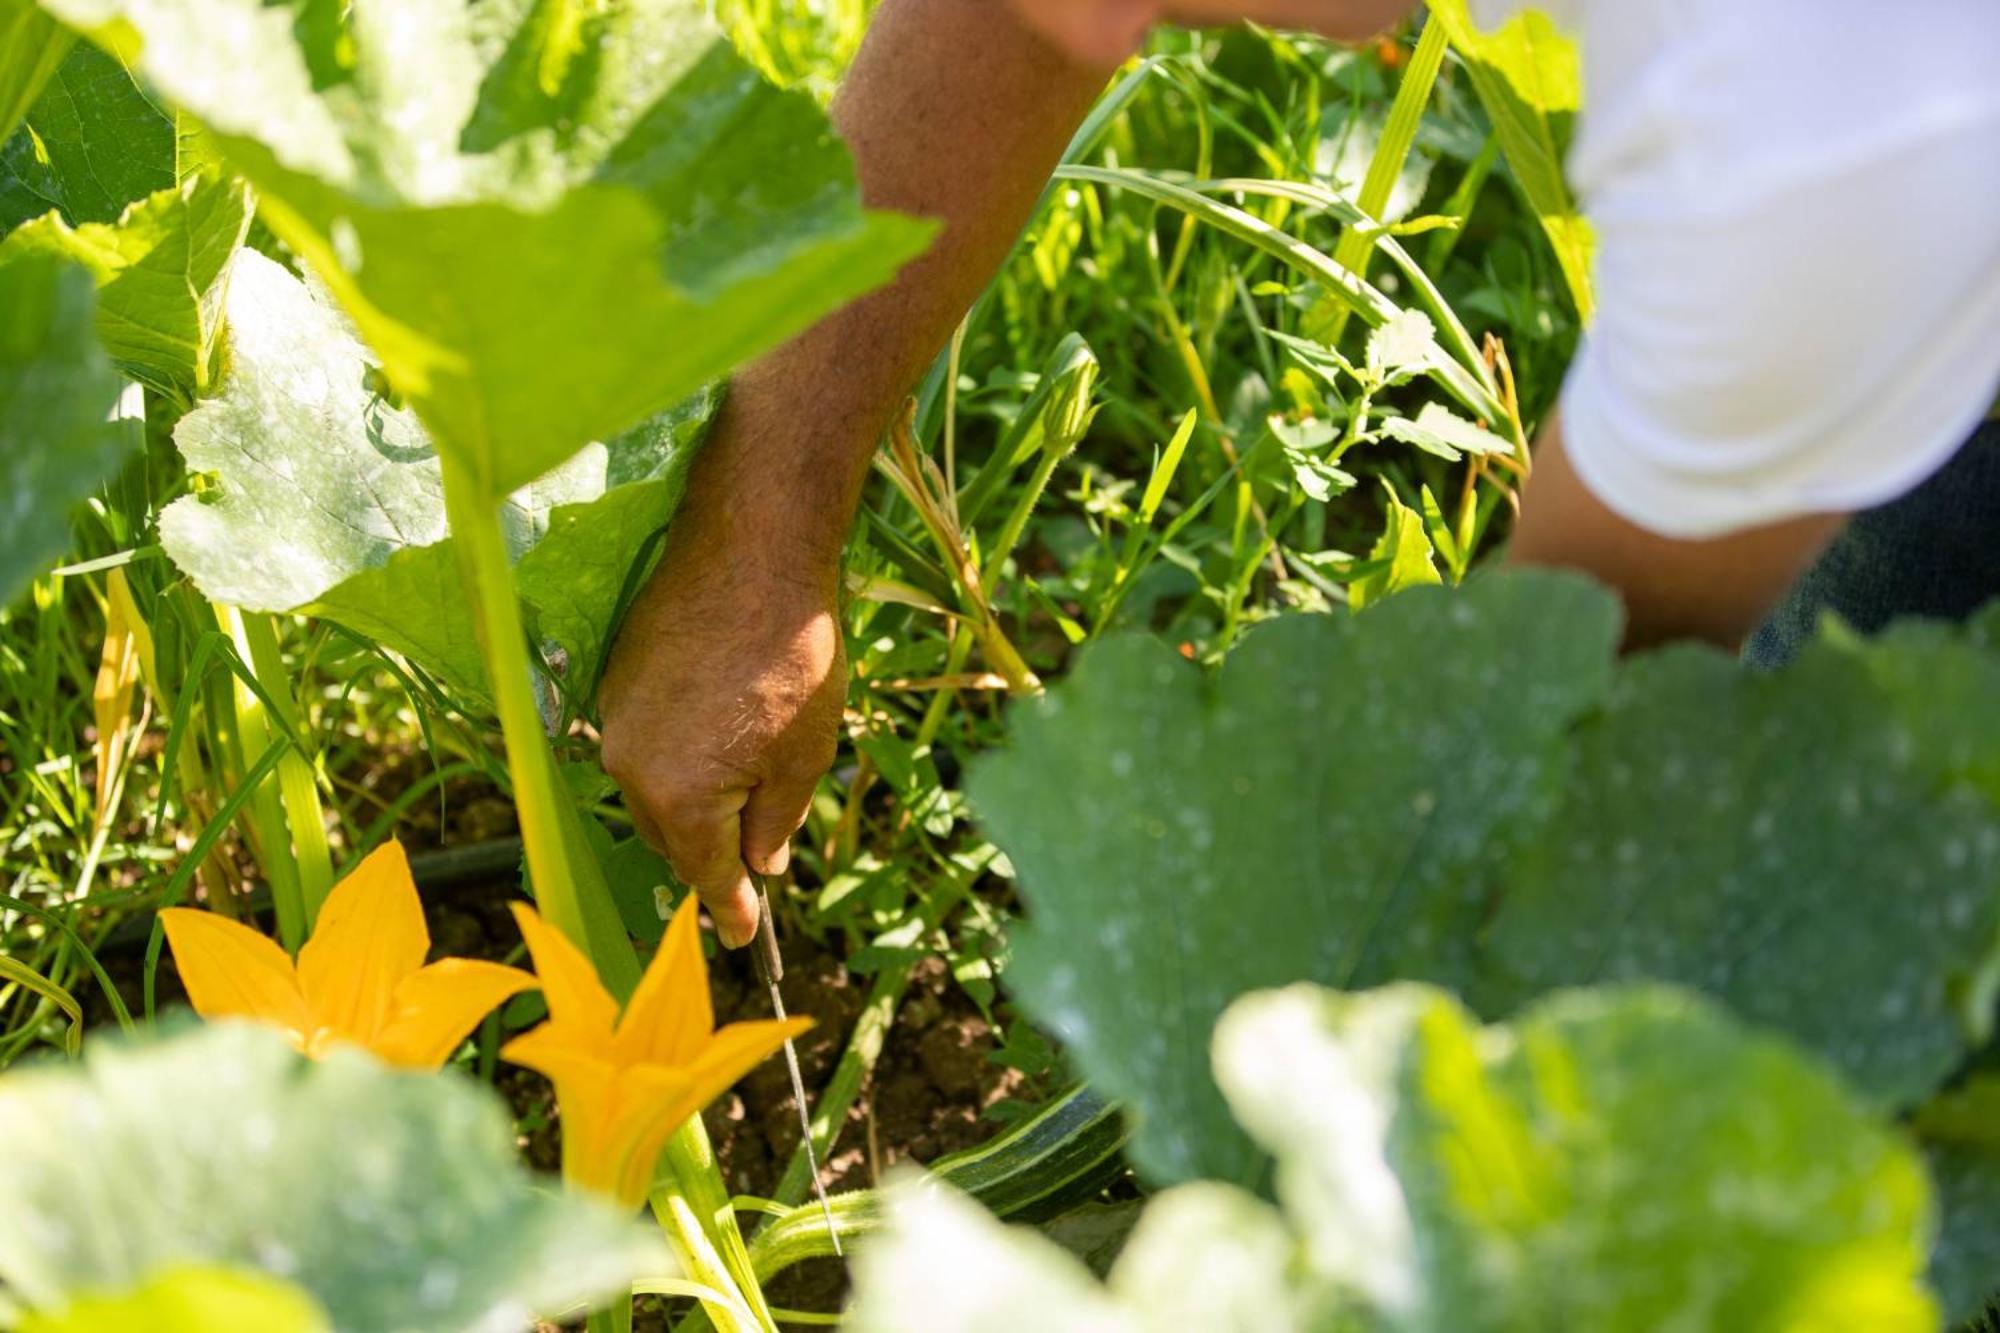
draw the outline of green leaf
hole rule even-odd
[[[1978,624],[1963,629],[1937,622],[1914,620],[1893,625],[1875,640],[1856,643],[1854,651],[1914,740],[1951,779],[1969,782],[2000,805],[2000,712],[1991,705],[2000,695],[2000,643],[1984,638]]]
[[[1077,1259],[1032,1228],[1003,1226],[970,1198],[938,1180],[909,1174],[894,1177],[884,1193],[889,1226],[856,1257],[856,1299],[842,1325],[852,1333],[1009,1333],[1029,1327],[1049,1333],[1305,1333],[1305,1304],[1289,1290],[1295,1243],[1278,1211],[1242,1190],[1206,1181],[1180,1186],[1152,1198],[1112,1266],[1107,1284],[1100,1285]]]
[[[132,204],[176,183],[176,137],[173,119],[144,95],[117,59],[85,42],[74,45],[29,111],[25,124],[0,146],[0,233],[54,209],[71,225],[114,222]]]
[[[132,442],[130,435],[106,422],[121,388],[93,333],[93,291],[89,273],[44,254],[0,257],[0,498],[0,604],[10,602],[25,582],[68,547],[68,510],[115,470]]]
[[[57,1314],[30,1314],[19,1327],[22,1333],[332,1333],[324,1311],[307,1294],[279,1279],[254,1272],[208,1267],[178,1267],[163,1270],[127,1294],[77,1299]]]
[[[1433,560],[1434,552],[1421,515],[1404,504],[1389,490],[1384,532],[1370,553],[1369,562],[1381,567],[1349,585],[1350,605],[1358,612],[1408,589],[1443,582]]]
[[[1416,418],[1393,418],[1382,427],[1383,436],[1410,444],[1426,452],[1450,462],[1458,462],[1466,455],[1512,454],[1513,446],[1503,438],[1481,426],[1466,420],[1440,404],[1428,403],[1420,410]]]
[[[1492,122],[1512,174],[1546,233],[1580,315],[1588,324],[1594,308],[1592,281],[1594,236],[1566,182],[1563,168],[1570,126],[1582,103],[1581,64],[1577,45],[1538,10],[1521,10],[1491,34],[1481,32],[1470,17],[1466,0],[1433,0],[1428,7],[1433,20],[1443,24]]]
[[[1903,1108],[1929,1097],[1990,1025],[2000,911],[2000,809],[1961,782],[1952,754],[1899,715],[1861,650],[1820,646],[1787,672],[1759,675],[1718,654],[1677,649],[1612,669],[1616,608],[1571,584],[1511,574],[1477,580],[1456,594],[1415,590],[1360,618],[1282,620],[1249,636],[1211,684],[1149,640],[1109,640],[1083,655],[1075,676],[1015,718],[1013,748],[973,768],[971,794],[991,837],[1014,860],[1029,911],[1009,978],[1022,1005],[1068,1040],[1082,1069],[1140,1116],[1135,1161],[1152,1177],[1254,1179],[1255,1159],[1222,1120],[1200,1057],[1215,1015],[1244,990],[1306,979],[1347,988],[1406,978],[1454,985],[1483,1013],[1502,1016],[1556,987],[1634,980],[1681,984],[1721,998],[1746,1020],[1781,1030],[1842,1072],[1873,1106]],[[1045,775],[1071,775],[1059,799]],[[1923,657],[1898,668],[1922,679]]]
[[[1657,989],[1573,993],[1548,999],[1506,1027],[1484,1029],[1448,994],[1414,984],[1348,997],[1307,986],[1243,1000],[1216,1029],[1216,1073],[1242,1123],[1278,1158],[1277,1195],[1301,1235],[1305,1270],[1368,1306],[1367,1329],[1472,1333],[1544,1333],[1552,1328],[1641,1333],[1667,1328],[1731,1330],[1867,1329],[1872,1333],[1930,1333],[1938,1315],[1921,1282],[1930,1221],[1928,1189],[1917,1154],[1859,1106],[1831,1074],[1781,1040],[1747,1030],[1693,995]]]
[[[1378,381],[1390,385],[1402,384],[1444,362],[1446,358],[1436,339],[1434,322],[1421,311],[1405,310],[1371,332],[1365,348],[1365,363]]]
[[[1954,1326],[1975,1320],[2000,1293],[2000,1078],[1983,1073],[1923,1107],[1914,1116],[1913,1127],[1926,1154],[1937,1189],[1940,1216],[1939,1239],[1932,1258],[1932,1278]]]
[[[345,321],[281,266],[252,251],[239,256],[228,286],[229,372],[216,395],[180,421],[175,439],[190,467],[212,479],[201,493],[172,503],[160,517],[161,543],[209,597],[248,609],[319,614],[409,657],[457,688],[481,692],[484,678],[471,610],[446,522],[438,460],[416,414],[383,397],[381,371]],[[676,507],[712,398],[704,394],[607,445],[594,445],[513,496],[505,515],[520,593],[538,633],[566,651],[570,680],[593,684],[633,565]]]
[[[2000,1297],[2000,1079],[1985,1072],[1917,1110],[1913,1127],[1930,1165],[1930,1178],[1938,1183],[1938,1246],[1930,1258],[1930,1273],[1952,1324],[1969,1323]]]
[[[0,0],[0,143],[4,143],[15,131],[44,87],[60,65],[74,41],[74,35],[53,20],[31,0]]]
[[[853,1333],[1010,1333],[1032,1327],[1040,1333],[1137,1333],[1080,1262],[1029,1228],[1004,1226],[968,1197],[939,1182],[911,1173],[898,1173],[884,1190],[892,1228],[859,1252],[856,1261],[856,1301],[842,1324]]]
[[[1610,595],[1576,578],[1526,575],[1478,581],[1457,594],[1417,590],[1363,617],[1288,617],[1251,633],[1213,680],[1151,638],[1109,639],[1084,653],[1074,674],[1043,701],[1014,710],[1010,748],[973,766],[970,793],[988,831],[1014,862],[1031,915],[1016,932],[1008,982],[1023,1005],[1065,1039],[1098,1085],[1139,1112],[1134,1161],[1154,1180],[1257,1178],[1258,1157],[1233,1127],[1209,1074],[1208,1033],[1228,1002],[1249,990],[1310,978],[1351,986],[1411,975],[1448,980],[1468,968],[1474,930],[1487,909],[1479,864],[1546,801],[1563,768],[1562,735],[1607,689],[1620,616]]]
[[[510,1117],[491,1092],[455,1077],[397,1073],[357,1051],[307,1063],[274,1031],[246,1025],[213,1025],[147,1041],[99,1040],[83,1066],[49,1066],[0,1079],[0,1198],[0,1281],[28,1308],[58,1309],[75,1298],[129,1290],[167,1270],[192,1265],[256,1270],[294,1284],[318,1302],[342,1331],[465,1330],[520,1326],[531,1315],[603,1298],[671,1264],[656,1237],[585,1197],[543,1191],[517,1163]]]
[[[186,408],[208,387],[221,298],[219,279],[249,231],[251,208],[247,190],[238,183],[196,178],[135,203],[115,224],[87,223],[73,229],[55,212],[17,228],[0,246],[0,255],[30,251],[70,258],[90,270],[99,285],[97,324],[100,340],[123,372]]]
[[[460,0],[354,0],[342,16],[307,24],[309,6],[250,0],[49,0],[48,8],[101,41],[132,50],[142,79],[204,124],[229,163],[259,186],[261,214],[332,289],[417,415],[493,496],[508,493],[563,462],[590,441],[612,438],[892,276],[933,234],[929,223],[861,211],[851,162],[808,97],[773,90],[736,56],[697,0],[636,0],[593,8],[576,24],[570,4],[467,6]]]
[[[886,1190],[884,1231],[858,1255],[855,1300],[843,1325],[857,1333],[980,1333],[1027,1328],[1115,1333],[1547,1333],[1551,1330],[1932,1333],[1938,1313],[1921,1280],[1931,1212],[1922,1167],[1911,1147],[1857,1104],[1829,1072],[1779,1039],[1744,1028],[1693,995],[1658,988],[1573,993],[1551,999],[1509,1026],[1483,1029],[1445,993],[1407,984],[1351,997],[1308,986],[1250,996],[1233,1006],[1215,1032],[1215,1068],[1237,1116],[1278,1161],[1276,1208],[1227,1184],[1191,1183],[1154,1195],[1103,1286],[1053,1243],[1024,1228],[1006,1228],[936,1180],[895,1179]]]
[[[1548,831],[1507,869],[1504,900],[1491,927],[1488,983],[1475,996],[1490,1011],[1558,986],[1643,979],[1687,984],[1723,998],[1745,1019],[1786,1032],[1835,1064],[1877,1106],[1907,1106],[1931,1093],[1967,1050],[1968,1034],[1959,1017],[1958,989],[1986,965],[2000,927],[2000,825],[1992,805],[1968,791],[1942,788],[1936,757],[1912,742],[1854,656],[1819,646],[1784,673],[1757,674],[1716,652],[1681,647],[1638,659],[1624,669],[1601,721],[1578,734],[1576,771]]]

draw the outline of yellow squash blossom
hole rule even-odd
[[[341,1043],[364,1047],[391,1064],[421,1070],[439,1069],[484,1016],[503,1001],[537,984],[525,971],[489,962],[452,958],[425,966],[430,940],[407,858],[400,844],[391,841],[368,857],[331,891],[296,965],[278,944],[253,929],[204,910],[168,909],[160,915],[192,1007],[206,1019],[241,1018],[284,1029],[303,1053],[316,1059]]]
[[[811,1019],[744,1022],[716,1030],[693,895],[671,922],[660,948],[622,1014],[584,955],[561,933],[524,905],[514,907],[548,1004],[551,1020],[505,1046],[502,1057],[548,1076],[555,1085],[563,1130],[565,1174],[572,1182],[636,1208],[646,1197],[655,1163],[667,1140],[681,1125],[795,1035],[811,1026]]]

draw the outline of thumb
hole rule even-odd
[[[789,866],[792,839],[805,822],[817,784],[816,774],[812,779],[782,778],[770,780],[753,789],[741,814],[742,859],[751,868],[766,876],[781,876]]]

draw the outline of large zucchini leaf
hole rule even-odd
[[[860,1333],[976,1333],[1021,1328],[1136,1333],[1196,1328],[1234,1333],[1542,1333],[1554,1329],[1642,1333],[1671,1328],[1781,1333],[1930,1333],[1938,1313],[1921,1280],[1932,1214],[1918,1155],[1853,1099],[1824,1065],[1685,992],[1646,988],[1571,993],[1542,1001],[1506,1026],[1483,1029],[1447,994],[1406,984],[1352,996],[1305,986],[1245,998],[1216,1030],[1216,1073],[1238,1118],[1277,1162],[1276,1208],[1235,1187],[1207,1182],[1178,1186],[1155,1198],[1102,1288],[1070,1257],[1030,1231],[1004,1228],[937,1182],[892,1186],[889,1231],[861,1254],[850,1327]]]
[[[657,1238],[590,1199],[541,1189],[518,1164],[509,1117],[493,1094],[455,1077],[400,1074],[357,1052],[308,1063],[278,1034],[248,1025],[216,1025],[145,1041],[97,1043],[82,1068],[47,1066],[0,1079],[0,1198],[0,1277],[16,1302],[55,1312],[78,1298],[107,1299],[193,1265],[267,1273],[305,1291],[344,1333],[481,1330],[524,1326],[533,1315],[601,1299],[672,1266]]]
[[[207,478],[201,492],[170,504],[159,519],[162,543],[209,597],[248,609],[319,614],[405,655],[453,686],[479,692],[484,678],[471,610],[446,522],[438,458],[417,415],[390,400],[375,360],[342,317],[283,267],[253,251],[239,256],[227,291],[229,370],[216,395],[181,420],[174,437],[190,468]],[[591,445],[551,473],[514,493],[503,511],[520,594],[539,634],[565,651],[572,680],[593,683],[633,566],[676,507],[711,398],[704,394],[606,445]]]
[[[1084,1069],[1110,1095],[1138,1110],[1133,1160],[1155,1180],[1256,1178],[1261,1157],[1234,1127],[1209,1074],[1209,1034],[1226,1005],[1247,991],[1311,979],[1349,987],[1406,977],[1461,982],[1486,905],[1485,861],[1516,829],[1540,822],[1564,778],[1566,730],[1607,690],[1620,617],[1611,596],[1577,579],[1489,579],[1454,597],[1429,589],[1399,595],[1361,617],[1289,617],[1254,633],[1211,679],[1150,638],[1111,639],[1090,651],[1044,702],[1014,711],[1010,747],[974,766],[970,786],[976,809],[1017,868],[1030,919],[1015,930],[1008,979],[1015,996],[1071,1043]]]
[[[227,161],[259,187],[261,214],[333,290],[431,435],[493,496],[527,485],[593,440],[612,438],[891,276],[930,236],[930,224],[861,210],[850,159],[809,97],[773,90],[732,52],[697,0],[633,0],[585,7],[562,0],[469,5],[462,0],[355,0],[343,10],[306,0],[48,0],[48,9],[133,62],[143,81],[204,124]]]
[[[178,143],[173,119],[146,96],[116,58],[85,42],[74,45],[29,109],[25,123],[12,137],[0,141],[0,234],[54,209],[71,225],[115,222],[129,205],[177,184]]]
[[[1712,651],[1681,648],[1636,660],[1624,669],[1603,714],[1576,737],[1576,768],[1558,815],[1508,869],[1475,997],[1494,1013],[1556,986],[1641,979],[1676,981],[1723,998],[1744,1018],[1787,1032],[1847,1071],[1864,1097],[1884,1107],[1908,1107],[1933,1092],[1967,1053],[1969,1024],[1960,1021],[1959,995],[1992,956],[2000,905],[2000,818],[1984,796],[1940,783],[1941,756],[1899,723],[1862,660],[1820,647],[1785,672],[1761,676]]]
[[[1084,1071],[1138,1113],[1134,1160],[1152,1178],[1255,1180],[1259,1157],[1226,1116],[1203,1061],[1214,1019],[1243,991],[1308,979],[1349,989],[1403,978],[1447,983],[1496,1016],[1552,987],[1616,980],[1666,981],[1707,991],[1815,1049],[1878,1106],[1906,1107],[1928,1095],[1985,1031],[1982,999],[2000,925],[2000,812],[1961,781],[1965,761],[1896,705],[1867,648],[1821,648],[1794,670],[1763,678],[1711,654],[1679,650],[1612,670],[1616,609],[1610,594],[1547,575],[1502,574],[1459,591],[1413,589],[1363,616],[1287,619],[1253,633],[1212,679],[1150,640],[1111,640],[1087,653],[1071,679],[1017,714],[1011,746],[973,769],[970,792],[990,834],[1015,862],[1030,911],[1008,979],[1021,1002],[1069,1041]],[[1922,642],[1900,641],[1897,671],[1920,679]]]
[[[28,579],[64,550],[68,541],[68,511],[116,468],[132,440],[106,421],[120,391],[119,381],[93,334],[93,288],[88,272],[46,254],[0,255],[0,604],[10,601]]]

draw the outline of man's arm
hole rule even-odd
[[[686,500],[670,531],[659,568],[632,608],[603,681],[604,763],[625,792],[638,829],[702,896],[727,946],[747,944],[759,919],[746,868],[781,874],[817,783],[832,761],[847,687],[838,613],[838,564],[877,440],[908,391],[1005,256],[1108,73],[1062,56],[997,0],[885,0],[834,108],[835,124],[854,152],[867,205],[941,219],[941,239],[891,287],[840,312],[735,377],[723,416],[694,467]]]
[[[1710,540],[1682,541],[1659,536],[1622,518],[1591,493],[1573,469],[1564,447],[1559,418],[1543,429],[1532,481],[1523,493],[1521,521],[1506,557],[1511,564],[1578,569],[1601,579],[1622,593],[1628,616],[1626,645],[1636,649],[1676,639],[1701,639],[1729,647],[1739,646],[1842,527],[1844,515],[1813,515]]]

